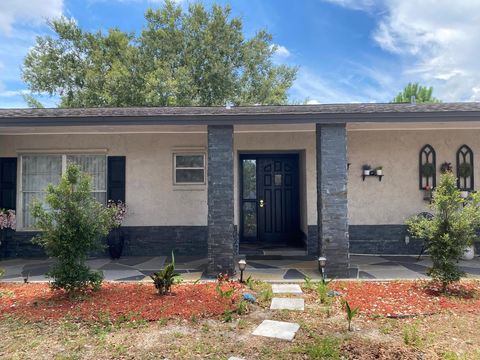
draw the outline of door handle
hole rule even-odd
[[[263,208],[265,204],[264,200],[262,198],[259,202],[260,209],[261,208]]]

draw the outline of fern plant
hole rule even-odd
[[[359,307],[351,309],[350,305],[347,300],[344,299],[342,300],[347,317],[348,325],[348,331],[352,331],[351,323],[354,317],[358,314],[359,310]]]
[[[155,287],[160,295],[165,295],[171,292],[171,286],[176,283],[177,279],[180,275],[175,272],[175,261],[173,251],[172,253],[172,262],[166,265],[165,265],[164,269],[157,272],[150,276],[154,283]]]

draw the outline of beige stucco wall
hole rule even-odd
[[[445,161],[451,162],[454,167],[456,162],[456,152],[461,145],[466,144],[471,147],[474,153],[476,189],[480,180],[480,166],[477,161],[480,151],[480,129],[456,130],[435,128],[435,125],[429,125],[430,129],[406,130],[382,130],[348,131],[348,162],[350,163],[348,187],[349,221],[350,225],[367,224],[402,224],[407,217],[426,210],[426,203],[423,199],[423,193],[419,189],[418,165],[419,151],[426,144],[432,145],[436,151],[437,173],[437,184],[439,179],[438,169],[441,163]],[[380,183],[377,178],[368,178],[363,182],[361,176],[361,166],[366,163],[374,167],[383,165],[384,177]]]
[[[206,152],[207,142],[206,128],[199,127],[186,133],[173,129],[168,133],[103,134],[7,135],[0,136],[0,156],[17,156],[20,150],[74,150],[105,149],[108,155],[127,155],[126,198],[130,212],[125,225],[207,225],[207,185],[193,186],[174,186],[172,178],[172,152],[193,149],[202,149]],[[435,148],[437,156],[437,167],[444,161],[455,163],[455,153],[462,144],[467,144],[473,149],[476,160],[480,150],[480,129],[456,130],[430,127],[429,129],[400,130],[348,129],[348,160],[350,164],[348,186],[349,218],[350,224],[401,224],[408,216],[426,210],[422,192],[418,188],[418,152],[427,142]],[[313,125],[292,127],[252,126],[237,126],[234,133],[235,224],[239,224],[239,191],[238,162],[239,154],[243,152],[295,152],[300,154],[300,172],[306,171],[300,175],[301,218],[302,230],[306,231],[306,226],[317,224],[316,193],[316,168],[315,135]],[[363,182],[361,176],[361,167],[365,162],[373,166],[383,165],[385,175],[381,183],[375,178],[368,178]],[[480,179],[480,165],[475,165],[475,178],[478,186]]]
[[[172,160],[173,152],[194,150],[207,151],[207,136],[206,127],[190,128],[188,132],[181,132],[185,127],[156,128],[157,133],[145,133],[149,129],[137,129],[139,133],[122,133],[112,134],[107,132],[100,134],[52,134],[6,135],[0,136],[0,156],[9,156],[14,157],[25,151],[34,153],[40,151],[64,152],[96,149],[106,151],[107,155],[123,155],[127,156],[126,169],[126,199],[129,209],[129,214],[124,224],[128,226],[195,225],[207,225],[207,185],[187,186],[174,186]],[[234,142],[235,162],[234,166],[235,186],[235,224],[239,223],[238,179],[239,154],[246,151],[271,152],[294,152],[300,155],[300,171],[306,168],[306,173],[300,176],[301,217],[302,229],[306,232],[307,225],[316,224],[315,149],[315,135],[311,126],[303,126],[289,127],[242,126],[235,127]],[[68,131],[79,131],[79,129],[68,129]],[[117,129],[107,129],[112,132]]]
[[[153,225],[207,225],[207,196],[206,185],[196,186],[174,186],[172,178],[172,156],[173,152],[195,147],[206,149],[207,141],[207,133],[159,134],[155,134],[79,135],[30,135],[0,136],[0,156],[17,156],[17,150],[55,150],[106,149],[108,155],[123,155],[127,156],[126,165],[126,199],[129,209],[125,224],[142,226]]]

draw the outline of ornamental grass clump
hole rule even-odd
[[[480,223],[480,194],[474,192],[466,199],[462,198],[456,184],[456,179],[452,172],[447,172],[441,175],[439,186],[433,191],[433,198],[429,207],[433,214],[431,218],[419,216],[408,219],[406,223],[412,235],[425,240],[427,249],[432,261],[432,265],[427,271],[434,281],[441,283],[444,293],[451,283],[459,281],[464,274],[458,264],[467,247],[472,245],[476,237],[476,230]]]
[[[48,255],[56,260],[52,268],[47,275],[53,279],[52,287],[56,289],[63,289],[70,293],[88,289],[99,290],[103,277],[100,272],[91,270],[85,263],[89,253],[103,248],[101,241],[114,226],[114,210],[103,205],[92,196],[91,177],[81,172],[79,166],[73,164],[69,164],[58,185],[49,184],[46,190],[46,195],[43,202],[38,200],[34,202],[32,213],[36,220],[35,227],[41,232],[32,241],[43,247]]]

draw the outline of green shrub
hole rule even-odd
[[[325,280],[323,277],[322,280],[317,284],[317,288],[316,288],[319,299],[322,304],[327,304],[327,305],[331,303],[331,299],[328,295],[329,290],[330,292],[329,284],[330,284],[332,280]]]
[[[5,272],[5,270],[1,268],[0,269],[0,279],[4,276]]]
[[[40,230],[40,234],[33,239],[34,243],[41,245],[49,256],[56,259],[52,269],[46,274],[53,279],[52,287],[72,292],[89,288],[96,290],[100,288],[103,277],[101,273],[90,270],[85,262],[89,252],[102,249],[101,239],[105,237],[114,226],[113,217],[113,210],[109,209],[97,201],[92,195],[91,180],[89,176],[81,172],[77,165],[69,164],[58,185],[49,184],[47,188],[44,203],[38,200],[33,203],[32,214],[36,219],[36,228]]]
[[[447,172],[441,175],[439,186],[434,191],[432,202],[429,207],[433,213],[433,218],[429,219],[419,216],[406,220],[410,233],[416,237],[425,239],[428,252],[432,260],[432,266],[427,273],[436,281],[441,282],[444,292],[450,283],[458,281],[465,273],[459,268],[458,263],[467,247],[471,245],[476,237],[476,229],[480,223],[480,208],[479,204],[480,194],[474,193],[467,199],[462,198],[456,184],[456,179],[452,172]]]
[[[164,269],[157,272],[150,276],[152,278],[155,287],[160,295],[165,295],[171,292],[171,286],[174,285],[179,277],[179,274],[175,272],[175,261],[173,251],[172,254],[172,262],[165,265]]]

